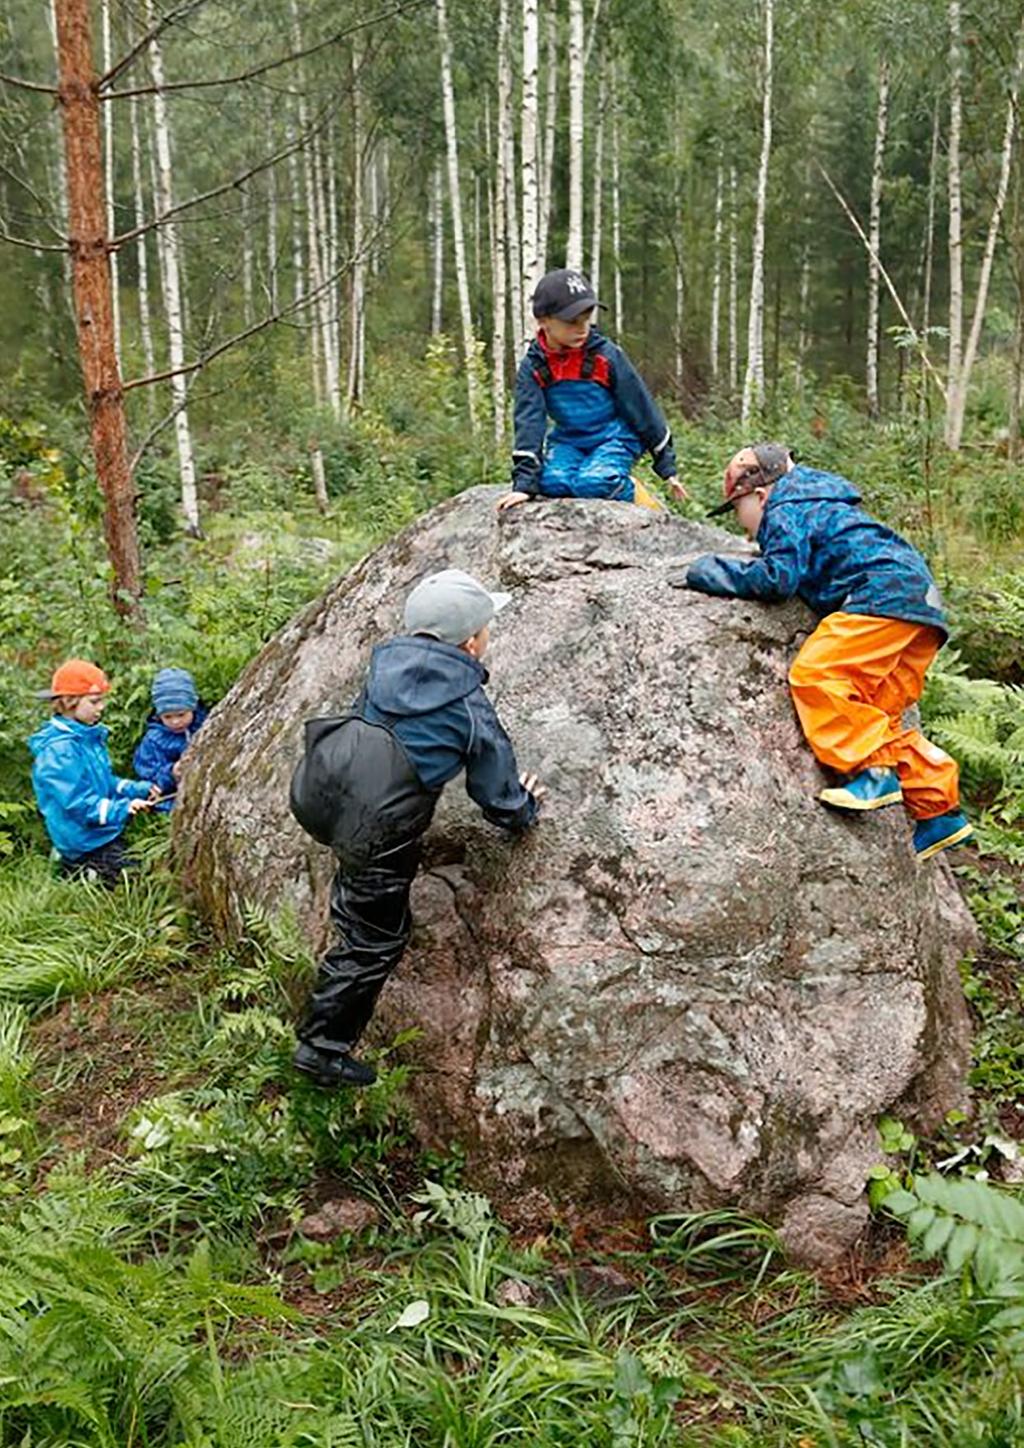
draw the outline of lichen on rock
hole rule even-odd
[[[864,1174],[879,1155],[873,1123],[889,1110],[927,1127],[963,1098],[969,1032],[956,970],[971,924],[943,862],[916,863],[902,810],[848,819],[816,803],[823,776],[800,735],[785,682],[789,660],[815,621],[802,604],[768,606],[671,590],[668,569],[703,550],[743,546],[723,532],[625,505],[576,501],[536,503],[496,516],[493,489],[476,488],[437,508],[367,558],[286,626],[251,664],[200,734],[175,822],[177,847],[202,912],[225,933],[238,928],[241,901],[293,908],[317,945],[324,943],[331,857],[303,835],[288,813],[287,790],[306,717],[343,710],[357,694],[372,644],[398,630],[405,593],[438,567],[460,566],[514,595],[493,630],[491,694],[526,767],[550,787],[541,827],[517,844],[488,826],[456,782],[448,787],[428,839],[424,869],[413,893],[418,928],[404,962],[385,989],[371,1031],[379,1039],[415,1025],[413,1108],[425,1141],[462,1141],[479,1184],[582,1201],[625,1197],[654,1211],[736,1205],[779,1224],[795,1256],[820,1262],[841,1253],[865,1221]]]

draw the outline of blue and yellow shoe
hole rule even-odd
[[[973,834],[973,828],[962,811],[956,810],[939,816],[918,821],[914,828],[913,844],[918,859],[924,860],[952,846],[966,842]]]
[[[869,768],[862,771],[842,786],[826,788],[819,793],[818,800],[835,808],[852,811],[871,811],[902,801],[902,791],[898,776],[892,770],[884,768]]]

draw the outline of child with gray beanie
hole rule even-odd
[[[171,667],[158,671],[152,686],[153,712],[147,724],[145,732],[134,753],[134,769],[138,778],[152,781],[159,786],[163,801],[155,806],[157,811],[168,812],[172,809],[181,774],[183,756],[207,716],[207,710],[200,702],[192,675],[186,669]]]

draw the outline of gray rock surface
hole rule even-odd
[[[620,1197],[655,1211],[735,1205],[777,1222],[796,1257],[825,1262],[847,1247],[865,1221],[864,1173],[879,1157],[874,1121],[889,1110],[924,1128],[962,1100],[969,1032],[956,967],[972,926],[944,862],[917,865],[901,809],[857,819],[832,814],[814,800],[824,777],[801,738],[786,689],[787,664],[814,621],[802,605],[767,606],[674,591],[664,582],[670,566],[709,548],[742,547],[730,534],[628,506],[573,501],[527,505],[498,518],[492,489],[478,488],[443,504],[362,562],[282,630],[245,672],[199,736],[175,819],[177,847],[203,914],[230,934],[243,899],[293,908],[318,948],[324,940],[331,857],[299,832],[286,807],[305,717],[342,710],[357,693],[372,643],[399,629],[402,599],[417,579],[445,565],[466,568],[515,595],[493,632],[491,693],[527,767],[550,786],[542,825],[523,843],[511,843],[482,820],[457,781],[448,787],[428,841],[426,867],[413,891],[418,930],[404,962],[385,990],[371,1032],[378,1039],[418,1026],[413,1104],[424,1140],[465,1144],[476,1182],[496,1192],[530,1191],[596,1204]]]

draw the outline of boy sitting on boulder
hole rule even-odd
[[[921,697],[926,671],[948,636],[940,593],[922,556],[907,541],[860,509],[857,490],[842,477],[796,465],[787,447],[773,442],[742,449],[731,459],[724,476],[725,501],[712,515],[733,509],[747,536],[759,544],[761,557],[749,560],[706,554],[669,580],[675,585],[714,595],[774,601],[800,596],[822,619],[791,665],[789,680],[798,717],[811,749],[822,764],[849,777],[844,784],[820,791],[819,800],[841,810],[869,811],[902,801],[915,822],[913,845],[921,860],[969,839],[973,829],[959,807],[957,763],[914,729],[904,728],[903,712]]]
[[[656,500],[630,477],[632,465],[646,449],[651,453],[655,472],[681,500],[688,495],[678,480],[670,430],[652,395],[622,350],[593,327],[594,312],[600,304],[586,276],[572,269],[558,269],[541,278],[531,301],[539,329],[519,368],[515,387],[512,491],[499,501],[501,511],[539,496],[602,498],[656,507]],[[548,416],[555,424],[546,440]]]
[[[517,836],[534,824],[543,793],[534,776],[519,774],[513,747],[483,689],[489,675],[482,663],[494,614],[510,600],[508,594],[491,594],[469,574],[451,569],[427,577],[409,594],[404,611],[405,634],[375,646],[364,688],[349,714],[306,723],[306,753],[292,780],[291,809],[304,829],[336,852],[338,866],[332,887],[331,917],[339,939],[323,956],[293,1058],[295,1067],[323,1087],[370,1085],[377,1078],[373,1069],[350,1054],[370,1019],[380,991],[404,953],[411,932],[410,889],[420,861],[421,843],[445,784],[464,769],[467,791],[490,822]]]

